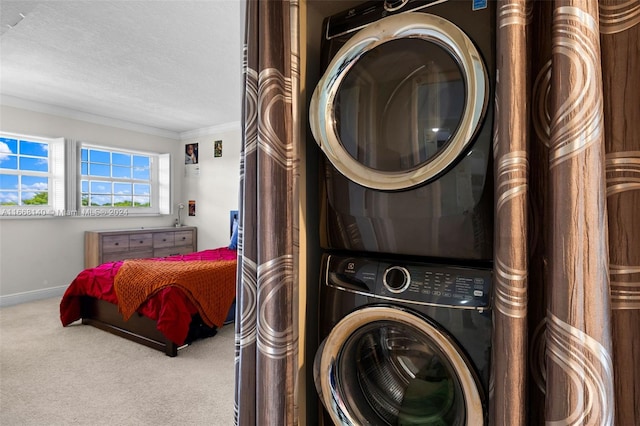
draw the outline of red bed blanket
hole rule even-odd
[[[235,272],[236,250],[231,250],[224,247],[216,249],[200,251],[195,253],[145,260],[144,263],[157,262],[159,269],[177,271],[178,267],[171,266],[170,262],[189,262],[189,264],[227,264],[223,279],[212,278],[214,281],[200,280],[199,289],[186,291],[182,285],[168,282],[177,280],[164,280],[162,285],[154,285],[143,291],[148,293],[140,299],[140,292],[135,295],[143,302],[133,309],[156,322],[158,329],[170,340],[181,346],[187,337],[192,316],[199,313],[208,325],[221,326],[231,306],[235,296],[236,277]],[[121,261],[107,263],[81,271],[67,289],[60,303],[60,318],[64,327],[82,318],[80,302],[82,296],[91,296],[118,305],[121,313],[122,311],[114,283],[124,263],[140,264],[139,261]],[[206,290],[207,282],[220,288],[212,291]],[[139,273],[140,269],[132,269],[129,264],[123,271]],[[198,301],[201,296],[215,297],[219,299]],[[131,302],[125,308],[130,316]],[[234,272],[229,273],[231,267]],[[214,305],[213,311],[210,305]]]

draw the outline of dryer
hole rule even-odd
[[[491,270],[465,267],[344,255],[327,254],[323,257],[320,296],[320,311],[324,313],[320,325],[320,335],[323,340],[316,354],[314,365],[314,381],[327,416],[335,425],[481,425],[487,423],[491,332]]]
[[[493,184],[491,160],[493,110],[495,30],[495,3],[484,0],[386,0],[368,2],[326,19],[323,26],[322,61],[323,74],[314,91],[309,110],[310,129],[322,152],[320,193],[321,213],[320,237],[322,248],[329,249],[459,260],[491,261],[493,244]]]

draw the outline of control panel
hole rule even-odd
[[[369,1],[355,7],[334,15],[329,18],[325,36],[329,39],[360,29],[387,16],[400,13],[415,11],[434,5],[441,3],[439,0],[385,0],[384,2],[380,1]]]
[[[395,300],[412,303],[476,309],[485,309],[491,306],[491,295],[492,273],[491,269],[487,269],[414,262],[403,262],[345,256],[326,255],[323,264],[325,268],[325,284],[334,287],[391,301]]]

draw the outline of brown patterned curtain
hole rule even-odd
[[[298,144],[295,138],[298,133],[298,101],[294,94],[298,93],[298,9],[296,1],[250,0],[246,3],[246,37],[243,69],[245,82],[243,113],[243,145],[241,153],[241,175],[239,251],[236,326],[236,425],[297,425],[295,390],[298,366],[297,274],[298,236],[297,216]]]
[[[499,78],[496,96],[495,164],[496,172],[496,234],[493,369],[491,404],[491,417],[495,425],[553,424],[558,425],[640,425],[640,1],[592,0],[506,0],[498,2],[498,59]]]

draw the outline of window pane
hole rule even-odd
[[[88,182],[87,180],[82,180],[81,183],[81,191],[84,195],[84,193],[88,193],[89,189]]]
[[[36,191],[34,192],[43,191],[48,191],[48,177],[30,176],[22,176],[21,183],[22,183],[21,188],[24,191]]]
[[[88,193],[83,192],[81,195],[81,205],[84,206],[88,206],[89,204],[89,197]]]
[[[136,167],[140,167],[149,168],[150,166],[150,157],[146,156],[140,156],[134,155],[133,158],[133,165]]]
[[[48,172],[48,159],[43,158],[20,157],[20,170],[25,171],[29,171]]]
[[[24,141],[20,141],[19,148],[20,146],[20,154],[25,155],[43,157],[48,157],[48,148],[49,150],[48,144],[44,143]]]
[[[115,153],[113,153],[112,158],[112,162],[114,165],[127,166],[131,166],[131,157],[133,157],[129,154]]]
[[[89,166],[89,175],[92,176],[98,176],[109,177],[110,175],[110,167],[107,165],[90,163]]]
[[[150,195],[150,185],[146,184],[134,184],[134,194],[137,195]]]
[[[18,203],[18,195],[17,191],[4,191],[0,190],[0,205],[17,205]]]
[[[150,172],[148,168],[140,168],[136,167],[135,169],[134,167],[133,174],[134,174],[133,178],[139,180],[149,180],[150,178]]]
[[[81,175],[83,176],[87,176],[88,174],[88,163],[84,162],[82,162],[81,165]]]
[[[112,169],[112,177],[119,178],[131,178],[131,168],[129,167],[125,167],[113,166]]]
[[[145,196],[134,196],[134,203],[136,207],[149,207],[151,206],[150,202],[150,198]]]
[[[81,150],[81,161],[88,161],[88,149],[84,148],[82,149]]]
[[[90,181],[90,193],[93,194],[111,194],[111,183],[107,182],[97,181]]]
[[[15,170],[17,170],[17,156],[12,154],[17,154],[17,140],[13,139],[5,138],[0,138],[0,168]]]
[[[23,205],[48,205],[48,192],[22,192],[21,200]]]
[[[18,188],[18,176],[16,175],[10,175],[0,174],[0,189],[5,190],[11,189],[13,190],[17,190]]]
[[[0,138],[0,153],[10,153],[17,154],[17,141],[16,139],[8,138]]]
[[[102,163],[109,164],[110,162],[110,153],[106,151],[96,150],[90,150],[89,153],[89,158],[90,162],[95,163]]]
[[[121,207],[129,207],[133,205],[131,196],[114,196],[114,206]]]
[[[111,204],[111,196],[107,195],[101,195],[97,196],[92,194],[91,199],[91,205],[94,206],[110,206]]]
[[[13,155],[0,154],[0,168],[8,169],[13,170],[17,170],[17,166],[18,162],[17,160],[17,156]]]
[[[132,185],[129,183],[115,183],[114,186],[114,194],[121,195],[132,195]]]

